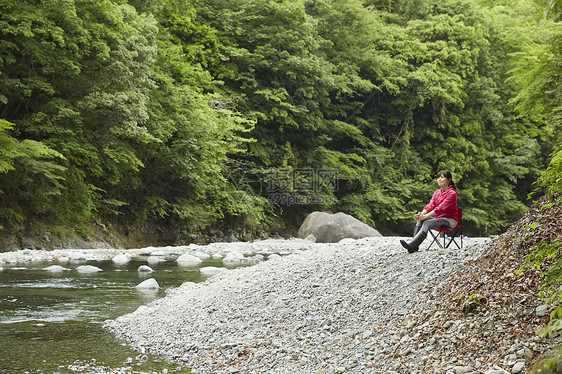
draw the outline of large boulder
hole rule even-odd
[[[298,231],[298,237],[303,239],[308,237],[309,235],[313,235],[318,243],[335,243],[345,238],[361,239],[367,237],[378,237],[382,236],[378,231],[355,218],[351,216],[341,212],[335,214],[331,214],[323,212],[314,212],[309,214],[300,227]]]

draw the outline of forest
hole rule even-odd
[[[555,196],[562,191],[561,0],[16,0],[0,0],[0,232],[14,236],[34,225],[83,233],[94,222],[122,230],[127,227],[160,227],[177,233],[176,240],[188,240],[191,233],[222,227],[295,228],[314,210],[349,213],[385,234],[410,234],[413,213],[425,205],[436,188],[435,175],[440,169],[450,169],[459,190],[459,203],[469,235],[498,235],[521,216],[538,196],[546,193]]]

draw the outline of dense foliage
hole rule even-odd
[[[543,34],[544,43],[528,45],[528,50],[523,55],[522,61],[529,61],[533,63],[525,69],[521,66],[514,76],[519,82],[522,88],[514,100],[519,111],[530,114],[544,121],[547,128],[555,133],[562,127],[562,30],[559,23],[562,15],[562,0],[550,2],[543,21],[552,19],[557,27],[546,27]],[[537,238],[538,244],[532,247],[529,254],[519,272],[523,272],[526,268],[532,266],[541,271],[543,279],[540,295],[551,305],[557,306],[550,314],[550,323],[538,332],[543,336],[559,334],[562,330],[562,240],[562,232],[558,224],[538,222],[528,224],[526,236]],[[562,202],[562,143],[558,137],[559,142],[546,169],[538,180],[538,185],[546,191],[548,202],[541,207],[544,217],[560,217]],[[547,366],[552,369],[562,357],[560,347]]]
[[[555,2],[544,4],[531,1],[427,0],[143,0],[0,0],[0,223],[4,231],[12,234],[35,222],[82,229],[95,219],[119,225],[165,225],[187,233],[212,225],[297,225],[312,210],[345,211],[367,222],[384,233],[408,233],[412,212],[423,206],[436,186],[432,177],[443,167],[452,171],[459,188],[459,202],[468,227],[476,234],[498,233],[527,210],[527,195],[553,155],[548,172],[539,179],[550,193],[560,190],[560,112],[560,37],[558,16],[544,16],[544,8],[560,6]]]

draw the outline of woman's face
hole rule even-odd
[[[437,177],[437,182],[440,188],[445,189],[449,186],[450,180],[441,175]]]

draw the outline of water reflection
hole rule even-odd
[[[126,264],[116,265],[112,261],[92,262],[70,262],[63,264],[70,271],[52,272],[42,270],[54,263],[42,262],[24,266],[5,266],[0,276],[0,372],[15,373],[63,373],[76,372],[71,366],[77,361],[88,366],[115,368],[131,366],[137,370],[154,372],[166,369],[171,372],[182,369],[176,364],[164,362],[156,357],[132,359],[139,354],[132,351],[101,327],[102,322],[133,311],[138,307],[164,295],[167,289],[178,286],[187,281],[198,282],[207,279],[199,273],[199,269],[179,267],[172,260],[150,265],[155,270],[150,273],[137,271],[139,266],[146,265],[146,261],[134,260]],[[161,289],[138,289],[134,286],[149,278],[155,278]],[[104,272],[83,274],[76,271],[77,266],[86,264],[100,267]],[[204,261],[201,266],[222,266],[220,261]]]

